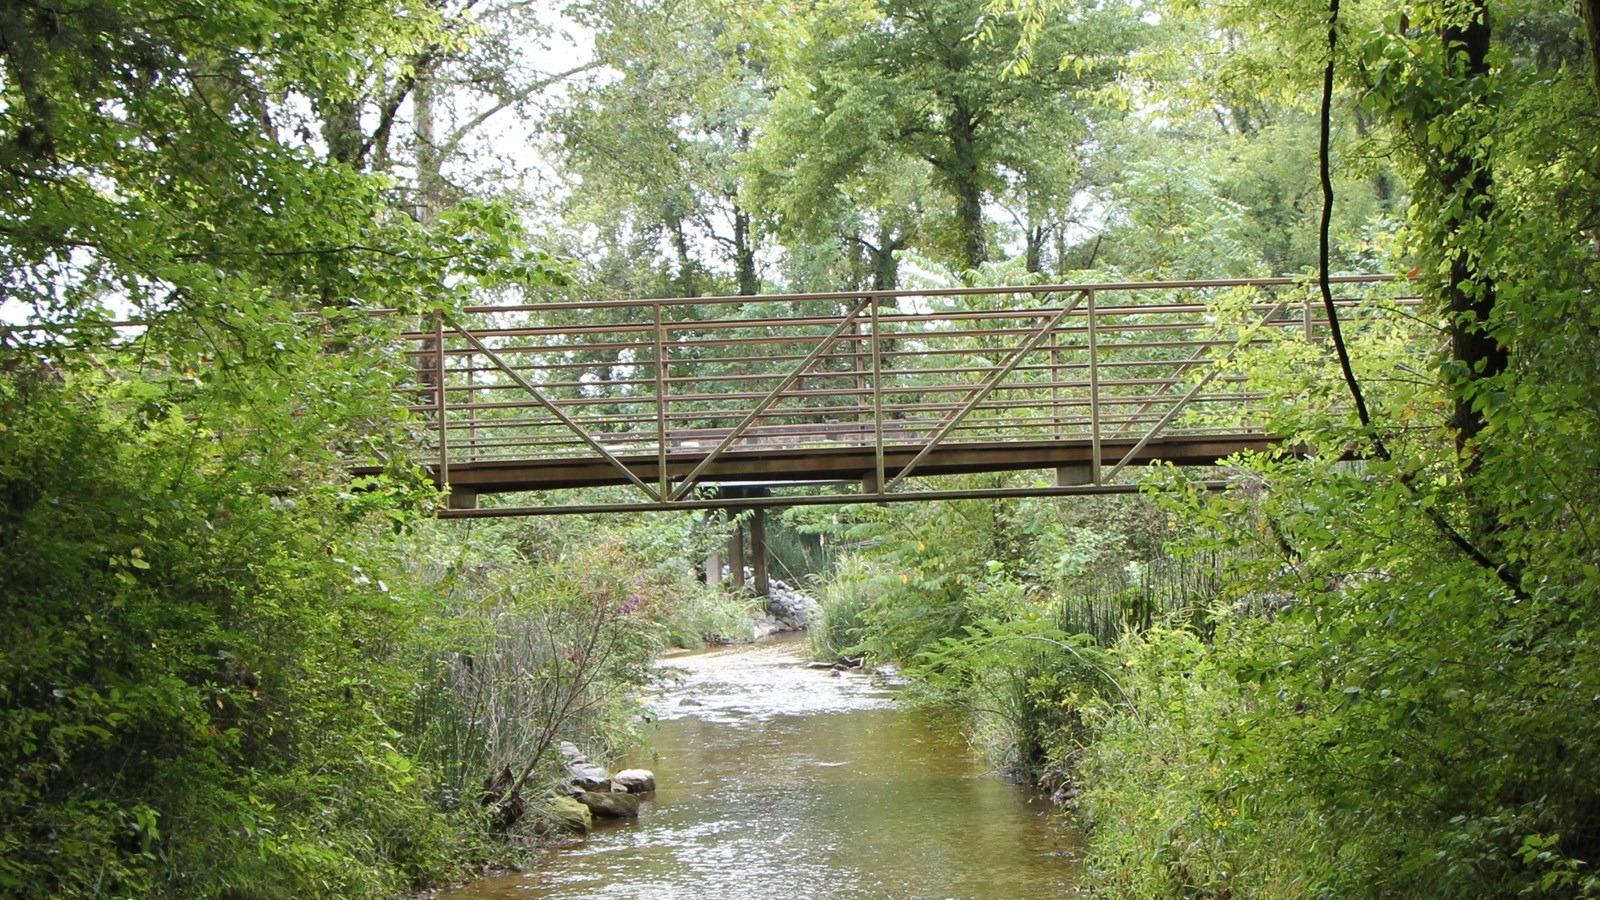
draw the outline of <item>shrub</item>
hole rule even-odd
[[[392,506],[381,490],[360,496],[331,486],[313,469],[262,454],[250,432],[212,433],[194,419],[140,403],[141,386],[35,370],[0,383],[0,548],[8,563],[0,610],[0,764],[0,888],[12,893],[56,896],[383,895],[439,869],[445,832],[428,800],[430,774],[416,766],[395,723],[406,721],[412,678],[403,663],[406,641],[421,617],[420,605],[385,584]]]

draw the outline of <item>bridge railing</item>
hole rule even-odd
[[[1230,363],[1246,348],[1284,339],[1322,342],[1327,320],[1314,288],[1290,279],[1232,280],[552,303],[471,309],[404,337],[415,377],[407,389],[407,405],[419,417],[423,458],[435,461],[442,483],[452,467],[566,459],[603,459],[657,503],[684,498],[720,460],[736,455],[871,448],[876,458],[876,488],[892,492],[931,452],[947,447],[1071,441],[1089,444],[1093,484],[1113,479],[1156,436],[1261,434],[1265,421],[1258,406],[1265,394]],[[1386,277],[1336,278],[1337,304],[1352,312]]]

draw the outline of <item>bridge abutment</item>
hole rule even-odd
[[[1059,487],[1064,487],[1085,485],[1094,483],[1094,466],[1088,463],[1056,467],[1055,472],[1055,484]]]

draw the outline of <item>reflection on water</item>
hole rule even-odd
[[[984,771],[954,735],[941,734],[925,717],[895,708],[890,688],[877,679],[808,669],[803,663],[803,645],[792,641],[682,655],[665,661],[671,675],[652,704],[658,721],[649,729],[654,752],[625,762],[655,770],[659,789],[637,821],[602,825],[584,841],[548,850],[530,872],[484,880],[446,896],[459,900],[498,898],[916,898],[1045,898],[1072,894],[1077,872],[1067,858],[1075,836],[1051,822],[1048,803]]]

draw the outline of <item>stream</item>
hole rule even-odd
[[[897,707],[893,687],[881,678],[806,668],[804,637],[671,656],[661,663],[665,677],[647,704],[654,721],[641,726],[651,746],[616,766],[651,768],[659,787],[636,821],[603,822],[585,839],[546,849],[528,871],[485,879],[440,895],[455,900],[503,898],[866,898],[1017,900],[1074,895],[1076,834],[1056,820],[1047,799],[988,772],[961,739],[918,711]]]

